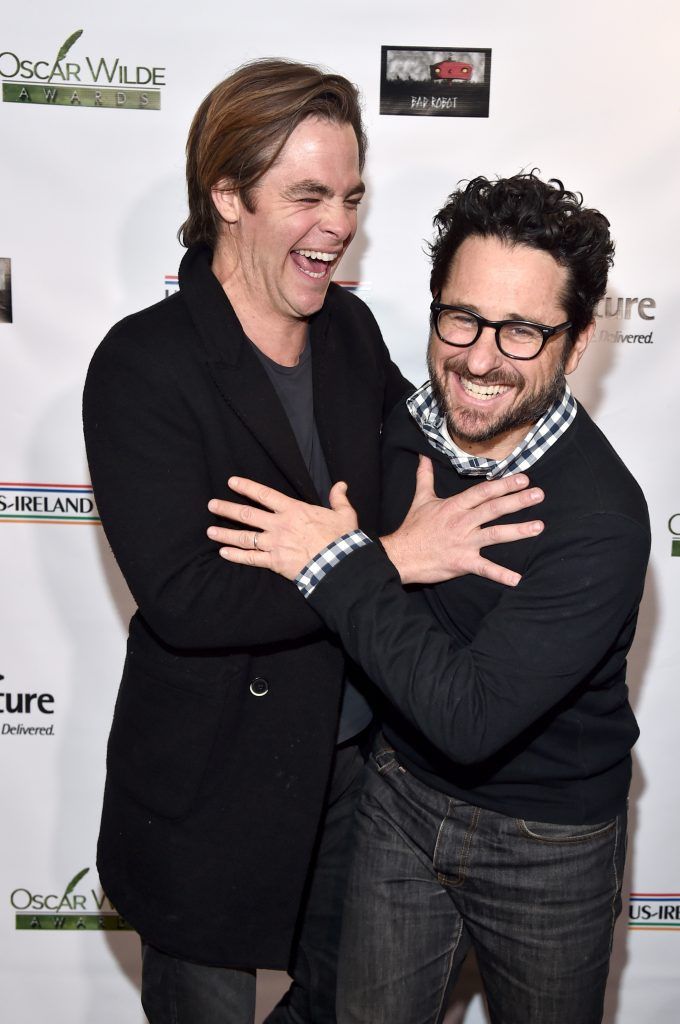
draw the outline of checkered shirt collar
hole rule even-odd
[[[461,476],[483,476],[489,479],[495,479],[529,469],[559,438],[568,428],[576,416],[577,404],[566,382],[563,394],[532,428],[511,453],[502,460],[462,455],[454,450],[445,431],[445,419],[434,396],[429,380],[407,400],[407,407],[412,417],[435,449],[446,456]]]

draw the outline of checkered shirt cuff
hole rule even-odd
[[[324,578],[341,560],[354,551],[372,542],[370,538],[361,530],[357,529],[336,539],[328,545],[311,560],[301,571],[295,579],[296,585],[305,598],[310,597],[315,588]]]

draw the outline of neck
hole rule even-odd
[[[447,429],[450,438],[458,448],[468,455],[497,461],[501,461],[509,455],[526,436],[535,424],[527,423],[519,427],[494,436],[490,439],[477,441],[459,437],[452,429],[452,425],[447,420]]]
[[[308,324],[306,319],[293,317],[287,318],[259,310],[252,301],[241,275],[238,271],[238,265],[227,247],[218,244],[214,252],[211,268],[226,294],[247,337],[268,357],[281,365],[288,366],[297,365],[306,343]]]
[[[307,335],[307,321],[302,321],[298,324],[291,324],[289,328],[279,335],[264,327],[260,330],[259,325],[253,324],[249,326],[244,321],[236,304],[231,300],[231,296],[227,293],[238,317],[247,336],[257,348],[273,361],[283,366],[294,366],[298,364],[306,343]]]

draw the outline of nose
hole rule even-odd
[[[470,374],[476,376],[483,376],[500,365],[503,357],[496,344],[495,330],[488,326],[483,328],[480,335],[474,344],[467,352],[467,367]]]
[[[352,238],[356,230],[357,218],[357,207],[347,207],[344,202],[326,202],[324,206],[324,213],[321,224],[321,229],[343,242]]]

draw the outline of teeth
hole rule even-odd
[[[319,260],[325,262],[332,262],[337,258],[337,254],[311,250],[306,250],[300,249],[295,251],[304,256],[313,259]]]
[[[461,378],[461,383],[465,391],[477,398],[491,398],[503,393],[509,389],[505,386],[501,385],[478,385],[466,379]]]

